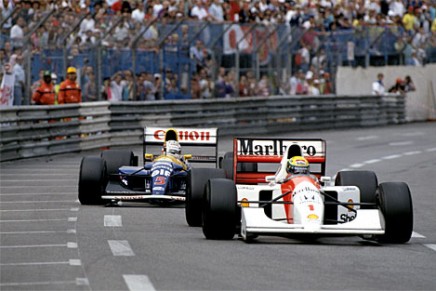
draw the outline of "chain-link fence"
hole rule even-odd
[[[25,37],[19,40],[10,39],[6,31],[2,30],[0,45],[2,49],[9,46],[21,48],[25,57],[23,66],[26,72],[26,91],[23,104],[30,104],[31,87],[40,77],[41,70],[50,70],[56,74],[58,84],[65,78],[67,66],[75,66],[78,70],[78,79],[84,93],[84,101],[108,100],[105,90],[116,75],[121,75],[121,81],[130,85],[128,94],[121,100],[180,99],[290,94],[289,79],[296,71],[311,72],[311,77],[321,79],[326,71],[334,78],[337,66],[409,65],[411,61],[411,36],[405,39],[403,31],[396,27],[371,27],[323,32],[315,30],[292,27],[287,24],[255,24],[213,23],[182,19],[174,21],[150,20],[136,24],[132,19],[121,16],[110,15],[94,19],[94,15],[69,12],[46,11],[31,21],[27,27]],[[436,62],[436,45],[430,41],[424,49],[427,62]],[[151,82],[155,89],[151,99],[143,85],[145,80]],[[92,29],[87,30],[87,23],[95,22]],[[206,86],[209,93],[203,95]],[[241,89],[247,87],[247,93]]]

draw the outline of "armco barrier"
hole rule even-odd
[[[184,100],[145,102],[123,102],[117,103],[101,102],[56,106],[23,106],[0,109],[0,147],[1,161],[50,155],[121,145],[141,145],[144,126],[205,127],[218,127],[220,135],[254,134],[291,131],[372,126],[405,123],[405,98],[401,95],[373,96],[330,96],[282,96],[203,100]]]

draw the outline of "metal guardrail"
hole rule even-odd
[[[113,146],[142,145],[143,130],[144,126],[219,127],[221,135],[254,134],[290,131],[373,126],[406,123],[405,97],[400,95],[374,96],[329,96],[283,96],[204,100],[184,100],[145,102],[128,102],[112,103],[106,102],[84,103],[75,105],[35,106],[23,106],[0,109],[0,161],[5,161],[101,148]]]

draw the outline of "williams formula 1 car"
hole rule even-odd
[[[390,182],[378,183],[375,173],[370,171],[339,171],[334,179],[325,176],[326,160],[326,141],[319,139],[261,139],[235,138],[233,144],[233,155],[228,161],[222,160],[226,178],[212,178],[204,182],[203,202],[197,204],[195,211],[202,213],[202,228],[206,239],[232,239],[236,233],[245,241],[249,241],[261,235],[290,237],[357,236],[367,239],[390,243],[405,243],[411,239],[413,224],[412,196],[406,183],[400,182]],[[303,156],[310,164],[310,174],[290,175],[286,169],[289,158]],[[241,170],[240,164],[248,164],[253,171]],[[278,170],[271,172],[271,165],[278,166]],[[187,195],[201,196],[193,191]]]
[[[122,201],[147,202],[153,204],[171,204],[182,203],[186,200],[187,182],[191,169],[190,162],[208,163],[216,166],[218,162],[217,155],[217,128],[196,129],[192,128],[173,128],[169,129],[154,127],[148,127],[144,129],[143,150],[143,165],[137,167],[138,159],[131,151],[119,150],[111,150],[103,151],[99,157],[85,156],[81,162],[79,180],[79,201],[83,204],[97,204],[120,205]],[[209,151],[209,155],[201,155],[181,154],[181,146],[192,149],[196,147],[202,147],[202,152]],[[178,153],[166,153],[168,148],[175,143],[178,148]]]

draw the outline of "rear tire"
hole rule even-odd
[[[106,161],[107,173],[109,175],[118,174],[118,169],[122,166],[132,166],[134,163],[134,155],[132,151],[120,150],[107,150],[102,152],[101,153],[101,158],[105,160]]]
[[[376,196],[378,181],[377,177],[375,173],[371,171],[341,171],[337,173],[335,181],[335,186],[357,186],[360,190],[360,203],[374,203],[375,206],[377,201]],[[372,209],[375,207],[367,206],[361,206],[360,209]]]
[[[233,180],[234,176],[233,165],[233,152],[226,152],[221,162],[221,166],[224,171],[227,178]],[[238,163],[237,168],[237,172],[257,172],[258,168],[257,163]]]
[[[413,208],[410,190],[407,184],[402,182],[388,182],[379,184],[378,194],[377,199],[385,220],[385,235],[375,237],[381,242],[392,243],[398,244],[401,243],[405,243],[409,241],[412,235],[413,227]]]
[[[189,226],[196,227],[201,226],[202,222],[202,207],[203,197],[205,189],[206,184],[209,179],[216,178],[225,178],[224,172],[222,169],[204,168],[191,168],[188,179],[188,185],[186,195],[185,212],[186,220]]]
[[[236,221],[238,216],[237,207],[237,192],[236,187],[233,181],[226,179],[212,179],[208,181],[205,192],[203,218],[203,233],[207,239],[222,240],[232,240],[236,232]]]
[[[101,196],[105,193],[105,189],[107,182],[106,169],[106,165],[104,160],[98,157],[84,157],[81,162],[80,171],[79,175],[78,196],[80,203],[84,205],[98,205],[102,204]]]

